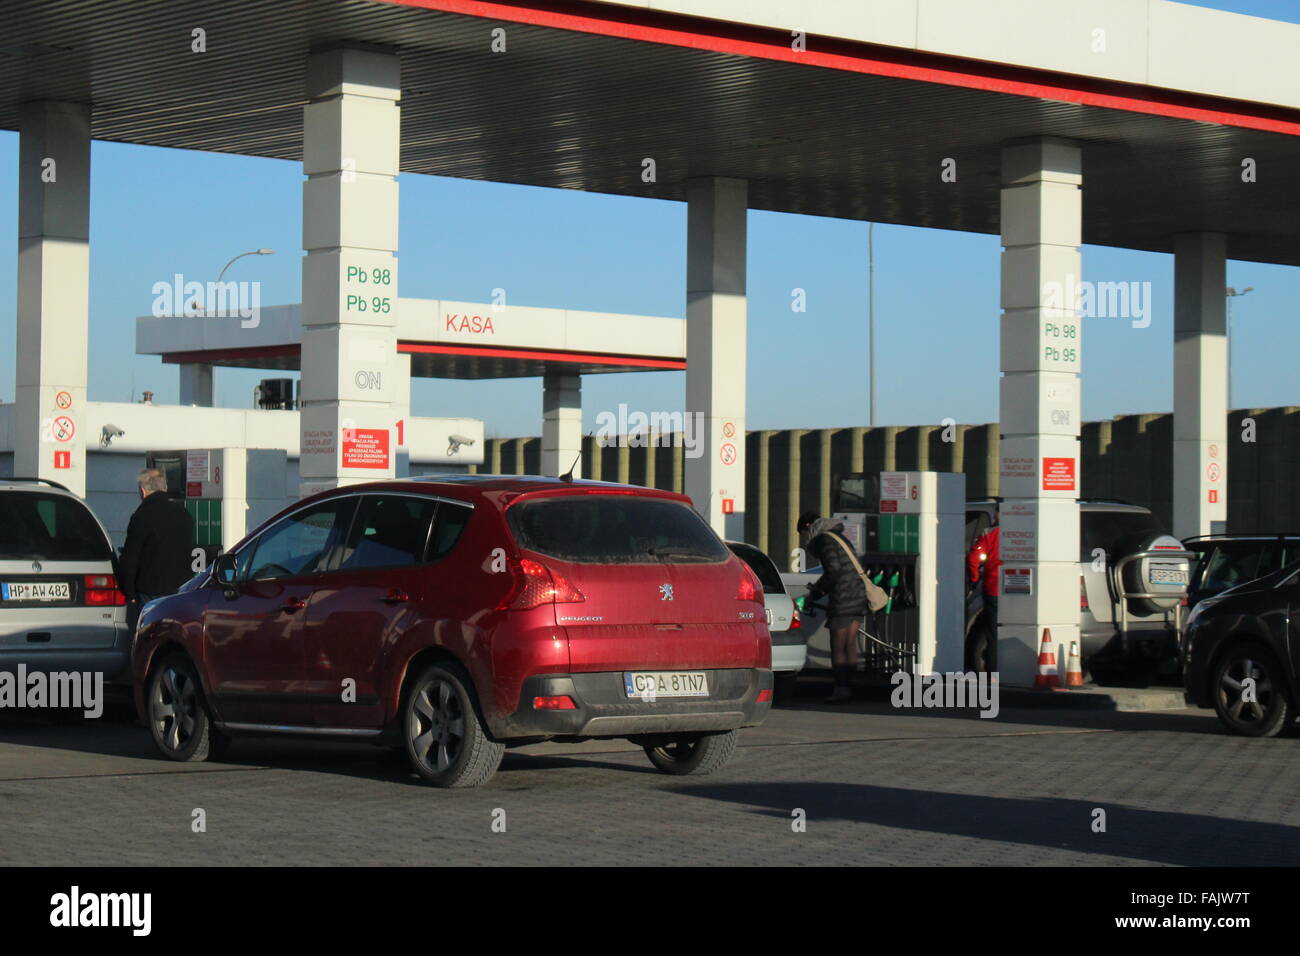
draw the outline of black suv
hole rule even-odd
[[[1265,576],[1228,589],[1198,602],[1187,619],[1183,647],[1186,700],[1197,706],[1214,708],[1224,726],[1235,734],[1258,737],[1275,736],[1291,724],[1300,696],[1297,662],[1300,657],[1300,561]]]
[[[1219,534],[1199,536],[1185,539],[1184,546],[1195,555],[1188,594],[1188,606],[1193,607],[1202,599],[1216,595],[1230,588],[1268,575],[1300,559],[1300,533],[1251,533],[1247,534]]]

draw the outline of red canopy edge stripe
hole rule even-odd
[[[585,353],[474,346],[459,346],[402,341],[398,343],[398,352],[412,354],[438,354],[536,360],[574,364],[629,365],[658,369],[684,369],[688,366],[685,360],[653,358]]]
[[[375,0],[384,3],[579,32],[938,84],[1290,135],[1300,135],[1300,112],[1291,109],[1113,81],[1085,78],[825,37],[809,37],[809,45],[826,48],[797,52],[790,48],[788,35],[778,30],[629,7],[599,7],[574,3],[553,3],[530,6],[486,0]]]
[[[300,354],[301,345],[295,344],[173,352],[162,353],[161,360],[169,364],[210,364],[215,362],[278,357],[296,356]]]

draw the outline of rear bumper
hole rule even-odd
[[[124,647],[65,649],[52,648],[42,649],[24,647],[0,649],[0,672],[16,674],[21,663],[26,673],[102,673],[105,683],[115,683],[127,685],[131,684],[130,653]]]
[[[536,675],[523,681],[518,710],[489,727],[496,739],[509,741],[566,737],[623,737],[639,734],[678,733],[731,730],[760,723],[771,709],[771,701],[757,701],[759,692],[773,688],[772,670],[766,668],[705,670],[710,694],[707,698],[661,698],[653,701],[627,696],[623,671],[558,675]],[[569,696],[577,706],[572,710],[538,710],[533,707],[534,697]]]
[[[802,670],[806,663],[807,651],[807,646],[801,636],[797,643],[787,644],[778,644],[774,637],[772,649],[772,671],[777,672],[797,672]]]

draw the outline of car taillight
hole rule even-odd
[[[502,609],[525,610],[549,603],[577,603],[585,601],[584,595],[562,575],[539,562],[529,559],[521,559],[516,568],[516,590],[503,604]]]
[[[1081,589],[1080,594],[1080,610],[1089,610],[1089,603],[1087,595],[1085,578],[1081,575],[1080,580],[1080,585]]]
[[[84,604],[88,606],[123,606],[127,603],[125,594],[118,588],[117,580],[114,575],[85,575],[83,581]]]
[[[577,706],[571,697],[564,695],[558,696],[539,696],[535,697],[533,703],[534,709],[543,710],[576,710]]]
[[[801,629],[801,623],[799,613],[797,609],[793,609],[792,612],[791,621],[789,627],[790,630]]]
[[[761,584],[752,570],[746,565],[742,565],[742,576],[738,587],[737,600],[742,602],[763,603],[762,590]]]

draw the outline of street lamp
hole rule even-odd
[[[1232,393],[1232,335],[1233,301],[1235,297],[1243,296],[1253,291],[1253,286],[1238,290],[1232,287],[1226,287],[1225,293],[1227,308],[1226,336],[1227,344],[1227,403],[1229,411],[1233,408]]]
[[[267,255],[274,254],[274,250],[262,248],[262,249],[251,250],[237,255],[227,262],[219,274],[216,284],[219,285],[225,273],[234,262],[241,258],[252,255]],[[196,300],[191,304],[191,308],[196,309],[200,307],[201,303]]]
[[[220,283],[225,273],[234,262],[241,258],[251,255],[269,255],[274,253],[274,250],[268,249],[258,249],[239,254],[231,259],[222,269],[216,282]]]

